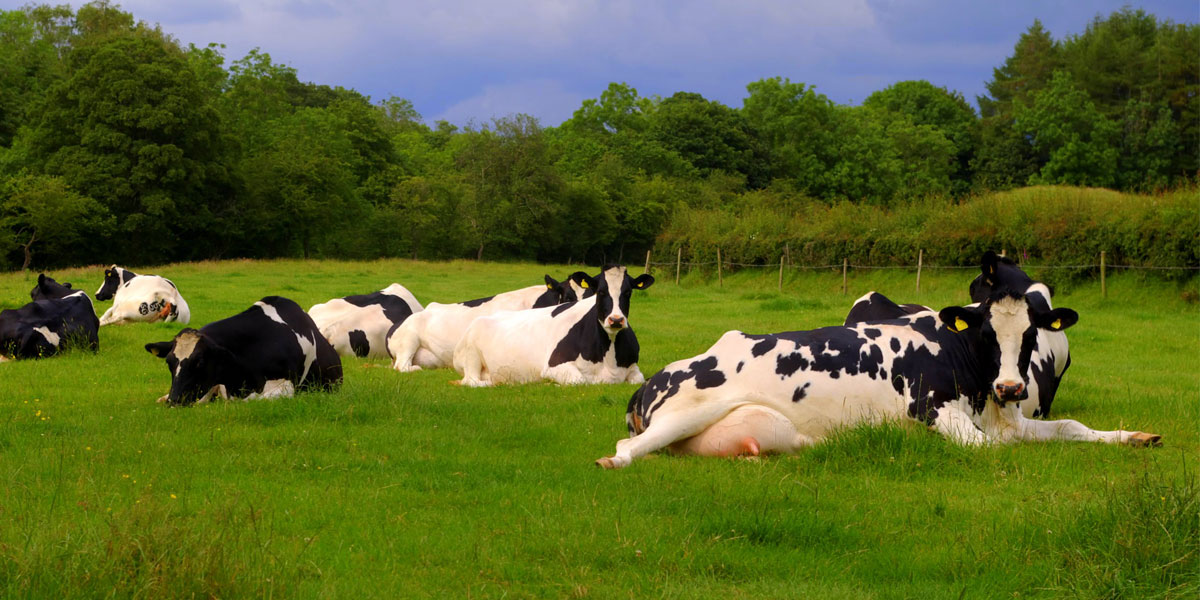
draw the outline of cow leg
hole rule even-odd
[[[634,437],[618,440],[615,455],[598,459],[595,464],[607,469],[621,468],[627,466],[635,459],[665,447],[675,442],[694,436],[720,420],[730,412],[730,405],[725,402],[690,402],[686,403],[680,402],[681,408],[675,411],[667,412],[661,409],[656,413],[647,429]]]
[[[403,372],[409,372],[420,370],[420,366],[414,365],[414,357],[420,348],[420,341],[418,333],[402,324],[387,340],[388,352],[394,357],[393,369]]]
[[[267,399],[293,396],[295,388],[292,382],[286,379],[267,380],[262,391],[245,396],[247,400],[254,399]],[[223,392],[225,386],[220,386]],[[223,393],[221,397],[226,397]]]
[[[115,307],[115,305],[106,310],[100,319],[99,324],[101,326],[107,325],[117,320],[113,318],[113,314]]]
[[[455,356],[454,367],[463,377],[457,384],[471,387],[488,387],[493,384],[486,375],[487,370],[481,352],[476,348],[461,346],[456,351]]]
[[[797,432],[793,423],[779,412],[763,406],[747,405],[734,410],[725,417],[695,436],[671,445],[670,450],[677,453],[707,456],[723,456],[756,455],[775,452],[789,453],[813,443],[812,439]]]
[[[588,383],[585,378],[581,370],[575,365],[571,363],[565,363],[544,369],[542,373],[543,378],[557,383],[561,385],[576,385]]]
[[[636,364],[629,368],[625,379],[625,383],[637,384],[641,384],[645,382],[644,376]]]
[[[1068,419],[1049,421],[1022,419],[1019,430],[1021,439],[1038,441],[1053,440],[1100,442],[1114,444],[1127,444],[1135,446],[1161,446],[1161,436],[1156,434],[1120,430],[1112,431],[1100,431],[1091,429],[1077,421]]]
[[[970,417],[962,410],[953,406],[944,406],[938,409],[938,413],[933,423],[933,428],[941,434],[956,443],[963,445],[982,445],[990,441],[989,437],[975,425]]]

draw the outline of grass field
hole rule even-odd
[[[161,324],[103,327],[100,352],[0,365],[0,596],[45,598],[160,597],[521,598],[1011,598],[1016,597],[1197,598],[1200,560],[1200,494],[1197,483],[1200,411],[1200,318],[1195,279],[1182,285],[1126,273],[1109,279],[1107,301],[1093,283],[1061,290],[1054,303],[1079,310],[1082,320],[1070,333],[1073,360],[1053,412],[1099,429],[1131,428],[1163,434],[1164,446],[1153,450],[1058,442],[964,450],[921,428],[902,425],[854,429],[798,455],[749,460],[655,456],[610,473],[593,466],[625,434],[624,408],[635,386],[526,386],[461,390],[451,370],[399,374],[380,361],[344,359],[345,383],[338,392],[271,401],[221,403],[180,409],[154,403],[170,386],[167,368],[143,349],[146,342],[169,340],[182,326]],[[700,353],[729,328],[761,333],[839,324],[853,299],[870,289],[939,307],[967,301],[968,271],[925,273],[917,296],[911,272],[879,271],[852,275],[848,297],[841,294],[841,272],[795,273],[778,293],[774,274],[745,272],[717,282],[663,274],[655,286],[634,298],[630,317],[642,345],[641,369],[648,376],[668,362]],[[303,306],[401,281],[423,302],[464,300],[564,276],[576,267],[479,263],[234,261],[147,268],[173,279],[191,304],[194,327],[236,313],[266,294],[287,295]],[[0,274],[0,308],[24,305],[37,274]],[[101,284],[102,266],[52,273],[92,293]]]

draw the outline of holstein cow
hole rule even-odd
[[[450,367],[453,363],[454,349],[471,323],[476,319],[503,311],[515,311],[552,306],[576,300],[591,293],[588,289],[581,295],[574,286],[587,277],[586,273],[579,271],[560,282],[545,274],[545,286],[534,286],[455,304],[429,303],[424,310],[408,318],[387,337],[387,351],[394,359],[393,368],[402,372],[409,372],[423,369]]]
[[[113,299],[114,303],[100,318],[100,326],[127,321],[153,322],[158,321],[188,323],[190,319],[190,309],[176,287],[170,280],[154,275],[140,275],[113,264],[106,270],[104,282],[95,295],[97,300],[106,300]]]
[[[773,451],[792,451],[821,439],[835,429],[859,423],[902,418],[920,420],[957,443],[972,445],[1027,440],[1072,440],[1157,446],[1161,436],[1137,432],[1092,430],[1073,420],[1045,421],[1027,419],[1017,405],[1028,383],[1028,364],[1037,329],[1061,331],[1076,323],[1079,315],[1070,309],[1038,310],[1021,294],[1000,291],[976,307],[949,306],[938,313],[919,313],[895,320],[766,335],[729,331],[703,355],[670,364],[634,393],[627,410],[627,424],[632,437],[617,442],[616,454],[596,461],[607,469],[627,466],[634,459],[669,445],[681,452],[708,455],[756,454]]]
[[[228,318],[210,323],[199,329],[187,328],[179,332],[172,341],[145,344],[146,351],[165,360],[171,374],[170,392],[158,400],[173,405],[185,405],[219,398],[265,398],[291,396],[296,390],[332,388],[342,382],[342,369],[339,355],[321,334],[312,320],[295,302],[283,297],[271,296],[261,299],[245,311]]]
[[[581,280],[585,287],[595,292],[591,298],[553,307],[499,313],[473,321],[454,350],[454,368],[463,375],[462,384],[476,387],[502,383],[520,383],[548,379],[562,384],[643,382],[644,378],[637,366],[639,349],[636,337],[629,323],[630,300],[634,289],[643,290],[653,285],[654,278],[647,273],[632,279],[623,266],[606,265],[599,276]]]
[[[99,325],[91,300],[85,291],[71,289],[70,284],[59,284],[52,279],[39,274],[38,284],[31,292],[33,301],[19,308],[0,311],[0,363],[12,359],[42,358],[52,356],[69,347],[79,347],[96,351],[99,345],[98,331]]]
[[[424,309],[410,291],[396,282],[375,293],[337,298],[312,306],[308,312],[322,334],[340,355],[376,358],[388,356],[386,345],[388,336],[408,317]]]
[[[1021,403],[1021,411],[1028,417],[1048,417],[1055,394],[1070,363],[1069,346],[1065,332],[1038,328],[1029,364],[1027,397]],[[995,290],[1004,289],[1024,294],[1033,310],[1040,312],[1052,310],[1051,291],[1044,283],[1035,282],[1011,260],[988,250],[981,259],[981,272],[969,285],[972,302],[983,303]],[[845,320],[845,325],[900,318],[906,315],[933,310],[928,307],[914,304],[898,305],[877,292],[870,292],[855,302]]]

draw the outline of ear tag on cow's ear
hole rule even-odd
[[[638,282],[634,284],[637,289],[644,289],[646,283],[642,282]]]
[[[585,280],[581,280],[579,283],[580,286],[585,289],[589,288],[589,283]]]
[[[956,330],[960,332],[965,330],[968,328],[968,324],[960,317],[956,317],[954,326]]]
[[[1057,330],[1061,329],[1062,324],[1061,319],[1056,319],[1051,323],[1051,327],[1052,329]]]
[[[554,286],[550,284],[548,284],[546,285],[547,289],[552,290],[554,289]]]

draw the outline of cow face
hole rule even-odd
[[[576,288],[578,281],[588,277],[586,273],[577,271],[561,282],[546,274],[545,279],[547,290],[538,297],[531,308],[540,308],[576,301],[587,296],[579,294]]]
[[[75,292],[70,283],[66,283],[60,284],[53,279],[45,276],[44,274],[39,274],[38,281],[30,293],[31,298],[35,301],[40,300],[57,299],[65,297],[70,294]]]
[[[105,270],[105,278],[100,288],[95,294],[95,299],[103,301],[112,299],[119,286],[133,277],[134,273],[118,266],[114,264]]]
[[[172,341],[145,344],[146,351],[165,360],[172,376],[172,380],[167,402],[172,405],[185,405],[209,400],[215,395],[224,396],[238,392],[245,380],[245,371],[235,356],[203,333],[194,329],[188,328],[181,331]]]
[[[1078,322],[1078,315],[1074,310],[1063,308],[1041,311],[1032,308],[1022,293],[1001,292],[992,295],[977,307],[947,307],[939,313],[940,320],[950,329],[967,336],[984,381],[990,382],[990,389],[1001,405],[1011,401],[1019,401],[1028,398],[1027,388],[1030,357],[1036,344],[1037,328],[1060,332]]]
[[[582,279],[580,285],[586,289],[593,289],[596,296],[596,314],[601,325],[610,336],[614,336],[621,330],[629,327],[628,317],[633,289],[643,290],[653,285],[654,279],[650,274],[644,274],[635,279],[629,276],[624,266],[606,265],[599,276]]]

